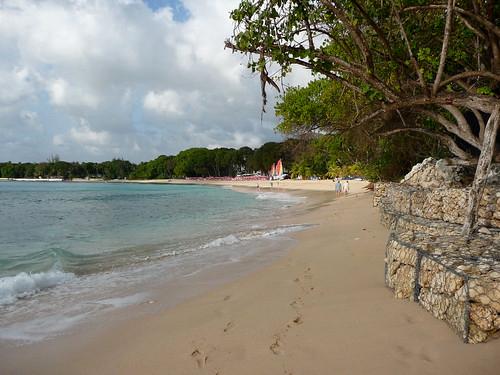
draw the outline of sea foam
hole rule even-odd
[[[240,242],[240,239],[235,235],[231,234],[229,235],[224,237],[218,238],[202,246],[202,248],[221,247],[219,246],[231,245]]]
[[[45,289],[67,282],[75,277],[73,273],[67,273],[57,270],[47,271],[49,272],[35,273],[30,273],[22,272],[14,276],[0,278],[0,305],[10,304],[21,298],[29,297]]]
[[[304,197],[292,195],[287,193],[273,192],[265,192],[257,194],[256,199],[259,200],[274,200],[285,203],[299,203],[305,200],[306,198]]]

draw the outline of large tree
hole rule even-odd
[[[500,161],[500,150],[494,151],[499,120],[500,50],[500,3],[493,0],[451,0],[443,1],[406,0],[244,0],[230,15],[236,24],[234,34],[226,43],[226,47],[249,55],[249,67],[260,73],[264,101],[266,84],[279,88],[277,81],[295,65],[300,65],[341,84],[352,98],[362,97],[363,107],[351,108],[352,114],[349,128],[371,126],[378,120],[377,130],[388,135],[404,131],[424,133],[439,139],[464,163],[474,163],[481,157],[473,191],[481,192],[483,178],[493,157]],[[273,64],[281,68],[277,74],[270,74]],[[473,224],[467,223],[469,234]],[[393,118],[400,121],[382,121]]]

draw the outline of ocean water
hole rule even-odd
[[[57,335],[78,323],[93,318],[103,312],[148,301],[152,287],[194,275],[207,267],[240,261],[249,257],[263,257],[276,248],[287,233],[303,229],[302,225],[280,226],[273,224],[274,218],[302,199],[282,193],[243,193],[224,188],[193,185],[174,185],[91,183],[0,182],[0,340],[13,340],[17,342],[33,342]]]

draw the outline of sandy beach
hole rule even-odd
[[[155,180],[139,180],[119,181],[121,182],[136,183],[171,184],[197,184],[221,186],[227,186],[249,188],[255,188],[279,190],[281,189],[288,190],[323,191],[334,191],[335,186],[333,180],[329,179],[317,180],[294,180],[290,179],[284,180],[244,180],[230,179],[226,180],[194,179],[157,179]],[[349,180],[349,192],[354,194],[366,191],[364,187],[368,185],[368,181]]]
[[[0,353],[0,373],[8,374],[295,374],[497,374],[500,363],[500,340],[477,345],[466,345],[442,322],[434,318],[414,303],[394,299],[392,293],[383,285],[384,250],[388,232],[379,222],[377,210],[371,204],[372,193],[362,189],[368,183],[352,181],[350,194],[346,197],[325,200],[324,193],[316,206],[284,221],[291,223],[311,223],[316,225],[308,230],[290,235],[299,241],[288,254],[271,264],[239,279],[207,291],[165,311],[124,320],[86,335],[73,335],[39,344],[6,349]],[[280,189],[333,190],[332,181],[280,181]],[[256,181],[231,183],[231,185],[256,188]]]

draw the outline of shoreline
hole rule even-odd
[[[125,184],[130,184],[187,185],[232,186],[233,187],[256,188],[278,190],[294,190],[317,191],[334,191],[334,184],[332,179],[314,180],[297,180],[293,179],[281,180],[247,180],[241,180],[228,178],[226,179],[160,179],[138,180],[125,180],[81,179],[65,180],[56,182],[71,183],[102,183]],[[366,180],[349,180],[350,186],[350,193],[360,193],[370,182]],[[10,179],[0,179],[0,181],[9,182],[46,182],[45,180],[29,179],[29,181],[25,181]]]
[[[412,303],[394,299],[383,281],[383,255],[388,231],[379,224],[377,210],[371,206],[371,193],[360,194],[353,191],[349,196],[329,202],[321,199],[311,210],[303,210],[299,217],[283,218],[283,224],[293,220],[295,224],[310,222],[318,226],[289,235],[298,241],[286,255],[261,268],[230,282],[205,291],[200,295],[159,313],[124,320],[86,336],[61,338],[61,343],[47,343],[36,348],[22,347],[0,353],[1,365],[7,373],[63,373],[130,374],[142,373],[159,374],[279,374],[325,374],[330,373],[369,374],[408,373],[465,374],[469,373],[496,374],[499,364],[500,340],[478,345],[466,345],[442,322],[437,320]]]
[[[75,340],[85,339],[90,336],[95,336],[115,325],[112,320],[126,321],[142,316],[147,316],[166,311],[187,300],[198,297],[202,294],[247,275],[267,266],[286,254],[295,241],[291,237],[291,233],[297,230],[304,230],[308,225],[301,229],[292,227],[302,227],[293,217],[298,212],[308,210],[317,204],[321,204],[331,198],[330,194],[311,194],[306,191],[287,191],[286,195],[309,199],[300,199],[290,206],[283,206],[284,210],[279,209],[274,221],[268,217],[262,219],[263,228],[268,227],[271,231],[284,229],[283,234],[271,234],[269,239],[255,239],[254,249],[248,254],[244,251],[233,259],[211,264],[205,264],[199,269],[184,276],[179,280],[166,280],[151,284],[145,289],[132,289],[123,297],[113,297],[108,300],[131,300],[131,303],[82,321],[61,330],[54,331],[41,340],[35,337],[34,341],[27,341],[8,339],[0,341],[0,372],[4,371],[4,366],[8,361],[6,357],[16,356],[17,351],[33,353],[46,346],[63,347],[69,342],[71,347]],[[261,194],[250,187],[239,186],[230,189],[255,196]],[[263,190],[261,193],[282,193],[277,191]],[[283,221],[286,217],[291,218],[286,226]],[[12,364],[11,370],[16,368],[15,360]],[[31,329],[35,329],[34,333],[36,337],[36,327],[30,325]],[[32,323],[46,325],[42,321],[38,322]],[[286,229],[287,225],[291,227],[291,232]],[[243,245],[248,248],[248,243]]]
[[[132,272],[132,279],[143,273],[134,284],[127,284],[124,278],[124,287],[106,288],[102,292],[91,295],[84,290],[92,285],[101,285],[102,279],[108,280],[111,286],[122,276],[118,269],[114,278],[106,272],[83,276],[84,281],[80,281],[80,277],[76,277],[75,287],[68,287],[75,293],[83,290],[86,297],[78,310],[75,306],[61,304],[62,309],[46,309],[42,308],[50,299],[50,291],[38,293],[33,298],[40,298],[41,310],[34,310],[34,314],[30,315],[21,303],[21,316],[16,318],[16,309],[6,310],[5,319],[0,319],[0,359],[3,350],[18,346],[28,346],[57,340],[62,336],[78,335],[81,331],[104,325],[110,322],[109,316],[134,317],[136,312],[140,314],[153,310],[166,309],[215,287],[238,278],[270,263],[287,252],[294,241],[289,236],[290,232],[303,230],[308,226],[296,225],[281,225],[281,218],[292,215],[296,212],[307,208],[311,202],[293,192],[274,196],[274,192],[264,191],[260,193],[242,187],[230,190],[239,191],[239,195],[234,196],[262,202],[277,201],[273,203],[259,203],[277,207],[270,215],[252,213],[250,218],[244,214],[239,216],[244,219],[240,225],[233,226],[233,230],[220,231],[213,227],[215,234],[188,248],[183,256],[182,247],[178,256],[170,257],[165,261],[137,263]],[[144,304],[155,304],[146,309],[142,308]],[[44,301],[43,293],[49,293]],[[224,190],[230,189],[224,189],[219,192],[225,196]],[[44,309],[47,313],[37,314]],[[270,213],[266,208],[262,207],[264,211]],[[125,271],[129,266],[123,265]],[[260,197],[260,194],[270,195]],[[318,201],[317,195],[313,201]]]

